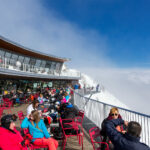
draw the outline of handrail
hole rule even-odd
[[[84,97],[84,96],[78,93],[78,90],[75,90],[74,93],[74,104],[80,109],[84,109],[86,117],[93,122],[100,128],[101,128],[101,124],[103,120],[107,117],[109,113],[111,108],[113,107],[117,107],[119,110],[119,112],[124,120],[129,121],[136,121],[140,123],[142,127],[141,140],[141,142],[143,142],[150,146],[150,116],[145,114],[144,114],[134,111],[124,108],[123,108],[109,104],[96,100],[92,99],[88,99],[88,97]],[[85,105],[86,103],[86,107]]]
[[[106,105],[113,107],[117,107],[114,105],[109,104],[99,101],[100,100],[90,99],[92,98],[89,99],[88,97],[84,97],[84,96],[80,94],[75,91],[73,92],[81,96],[82,97],[86,98],[86,99],[100,103]],[[141,115],[147,117],[149,117],[150,119],[150,115],[149,115],[142,113],[141,113],[127,109],[120,107],[117,106],[118,109],[124,110],[132,113],[137,113],[135,114]]]

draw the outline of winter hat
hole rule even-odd
[[[9,114],[10,115],[6,115],[1,118],[1,126],[7,129],[9,129],[11,122],[14,122],[15,121],[15,117],[14,119],[13,115]]]

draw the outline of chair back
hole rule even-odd
[[[3,114],[3,110],[4,110],[1,106],[0,109],[0,118],[1,118]]]
[[[105,146],[105,150],[109,150],[109,147],[107,143],[103,142],[102,141],[102,136],[100,134],[100,129],[98,127],[94,127],[90,129],[89,132],[90,137],[92,145],[93,145],[93,149],[96,150],[101,150],[101,146],[104,145]],[[95,145],[96,143],[99,144],[99,147]]]
[[[79,116],[77,117],[76,117],[72,120],[79,125],[83,126],[82,125],[83,119]]]
[[[23,112],[21,111],[16,112],[18,113],[19,120],[20,118],[21,120],[25,118]]]
[[[13,113],[11,112],[11,108],[13,105],[13,101],[2,101],[4,102],[2,106],[4,109],[7,109],[8,113]]]
[[[17,113],[19,118],[20,124],[20,126],[22,121],[25,117],[22,111],[18,111]]]
[[[10,99],[8,98],[3,98],[3,101],[6,102],[10,101]]]
[[[64,135],[63,140],[63,150],[65,150],[65,146],[66,144],[67,138],[74,136],[77,136],[77,139],[79,139],[79,144],[82,145],[82,150],[83,150],[83,128],[80,132],[78,126],[78,124],[72,120],[75,120],[71,118],[72,119],[61,119],[60,117],[60,122],[63,132]],[[67,134],[67,130],[69,131]]]
[[[79,110],[78,115],[75,119],[75,121],[81,124],[81,126],[83,121],[84,115],[84,111],[83,110]]]
[[[83,110],[79,110],[79,112],[78,116],[82,117],[83,119],[84,117],[84,111]]]
[[[60,119],[60,123],[63,131],[64,136],[66,136],[66,134],[64,128],[62,119],[60,117],[59,121]]]
[[[98,127],[94,127],[90,129],[89,132],[92,143],[95,139],[100,138],[101,142],[102,140],[102,136],[100,134],[100,129]]]

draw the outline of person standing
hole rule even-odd
[[[99,90],[99,86],[101,85],[97,84],[96,88],[96,92],[100,91]]]

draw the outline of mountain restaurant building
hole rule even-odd
[[[55,87],[55,88],[69,85],[75,82],[77,82],[80,78],[80,73],[78,72],[75,74],[71,74],[63,72],[62,69],[63,64],[67,61],[69,61],[69,59],[58,57],[33,50],[20,45],[5,38],[1,36],[0,37],[0,95],[5,89],[10,90],[12,89],[10,88],[23,89],[28,87],[33,89],[37,87],[38,86],[47,87]]]

